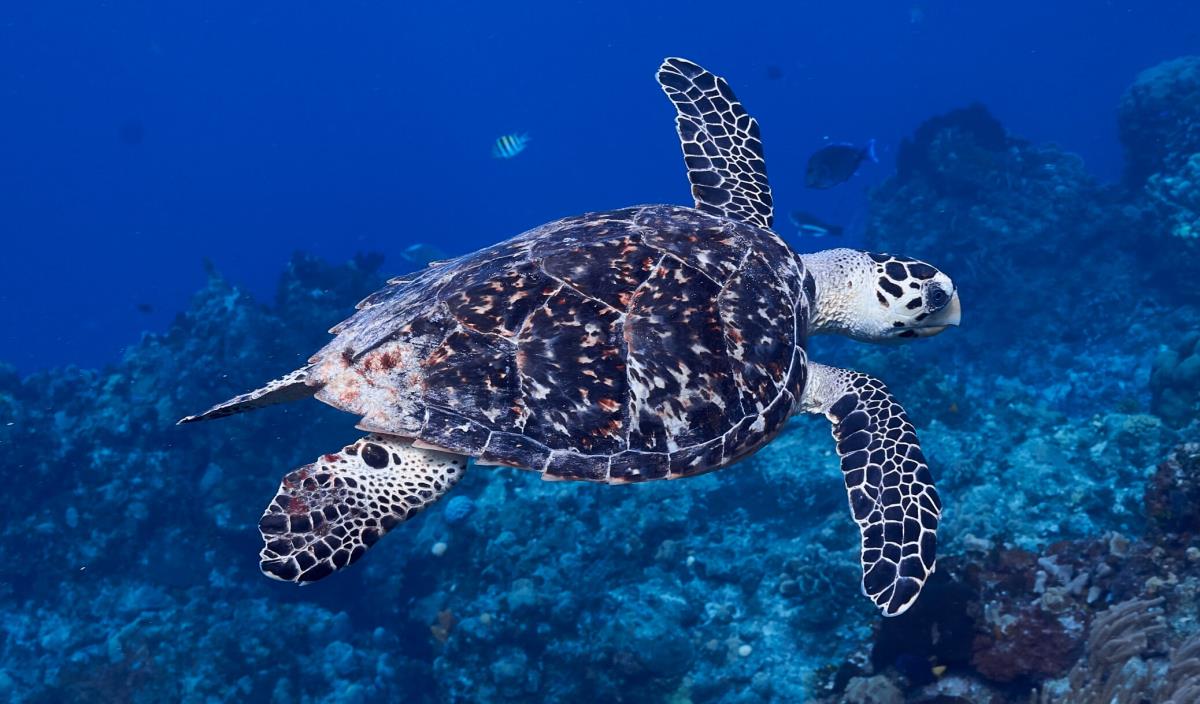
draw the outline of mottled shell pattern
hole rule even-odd
[[[687,476],[723,467],[759,449],[782,428],[806,381],[806,332],[816,285],[797,256],[771,231],[684,207],[655,205],[582,215],[551,222],[497,245],[396,280],[361,302],[357,313],[331,331],[338,336],[312,358],[311,381],[322,401],[362,416],[361,429],[406,437],[490,463],[540,470],[545,477],[618,483]]]

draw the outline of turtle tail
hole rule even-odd
[[[275,380],[269,382],[259,389],[240,395],[214,406],[200,414],[183,417],[177,424],[182,424],[220,418],[271,405],[298,400],[312,396],[317,392],[319,386],[309,384],[309,376],[311,365],[303,367]]]

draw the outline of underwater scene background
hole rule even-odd
[[[0,700],[18,702],[816,702],[969,704],[1200,701],[1200,5],[1190,2],[727,4],[705,3],[295,4],[28,3],[0,9],[0,360]],[[964,310],[961,328],[906,346],[871,346],[827,336],[809,341],[812,358],[883,377],[916,425],[943,503],[938,568],[912,610],[887,619],[861,594],[858,541],[826,421],[799,416],[766,448],[737,465],[692,479],[625,486],[541,481],[535,473],[495,466],[469,471],[456,489],[344,572],[304,588],[265,579],[257,568],[257,521],[283,474],[357,438],[356,418],[311,400],[190,427],[175,421],[300,366],[356,304],[391,277],[492,244],[557,217],[642,203],[692,205],[670,109],[652,75],[664,56],[687,56],[727,79],[761,127],[780,235],[799,252],[844,246],[918,256],[955,277]],[[805,188],[806,161],[824,146],[875,139],[877,158],[831,189]],[[796,211],[845,228],[818,238],[786,216]]]

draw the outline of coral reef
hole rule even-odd
[[[1163,538],[1174,536],[1200,536],[1200,444],[1189,443],[1177,447],[1164,462],[1160,463],[1145,492],[1145,506],[1149,520],[1148,533],[1152,536]]]
[[[977,103],[930,119],[921,124],[912,137],[903,139],[898,150],[896,180],[900,183],[907,183],[918,177],[927,179],[938,192],[974,195],[988,186],[987,175],[994,171],[989,162],[1000,159],[1010,145],[1010,138],[1003,127],[982,104]]]
[[[1200,445],[1186,444],[1175,449],[1146,486],[1146,515],[1151,528],[1142,539],[1111,532],[1094,538],[1057,542],[1035,552],[975,539],[960,552],[944,558],[928,588],[930,599],[899,618],[878,623],[870,656],[861,658],[848,682],[884,681],[903,692],[905,701],[928,701],[940,696],[968,704],[1001,704],[1034,701],[1060,704],[1192,701],[1200,683],[1200,671],[1194,658],[1200,648],[1197,597],[1200,592],[1200,529],[1193,514],[1182,516],[1162,511],[1164,500],[1196,510],[1196,466],[1200,461]],[[850,701],[856,695],[846,682],[832,681],[829,687],[845,689],[825,701]]]
[[[1151,392],[1151,410],[1173,426],[1181,426],[1196,418],[1200,409],[1200,333],[1192,332],[1183,336],[1175,345],[1163,348],[1154,359],[1149,384]]]
[[[1169,173],[1156,173],[1149,178],[1144,190],[1151,207],[1158,212],[1159,217],[1168,234],[1185,247],[1195,247],[1200,239],[1200,151],[1190,156],[1178,171]]]
[[[955,351],[1031,382],[1045,370],[1020,363],[1031,356],[1058,358],[1057,369],[1075,369],[1091,384],[1122,380],[1126,375],[1081,369],[1075,360],[1113,359],[1113,344],[1122,353],[1142,355],[1142,351],[1119,337],[1133,324],[1140,322],[1156,304],[1151,298],[1143,309],[1130,305],[1125,292],[1153,279],[1136,265],[1140,209],[1123,207],[1118,190],[1097,185],[1079,158],[1053,145],[1038,145],[1006,135],[982,107],[976,106],[931,119],[919,127],[902,154],[908,170],[889,179],[871,193],[866,243],[874,250],[899,252],[935,262],[955,279],[964,304],[969,307],[967,330],[1012,331],[999,346],[993,337],[961,335]],[[1092,387],[1084,392],[1125,395],[1130,392],[1111,386],[1102,390]],[[1111,348],[1099,356],[1093,347],[1102,341]]]
[[[1135,689],[1160,702],[1196,700],[1200,649],[1200,432],[1196,335],[1200,314],[1154,276],[1136,242],[1175,221],[1148,196],[1188,170],[1186,134],[1144,164],[1143,192],[1102,188],[1063,150],[1011,137],[982,107],[974,106],[926,122],[903,148],[901,172],[871,195],[871,245],[933,260],[957,278],[966,311],[963,329],[910,347],[881,350],[820,338],[809,346],[815,359],[881,375],[910,410],[945,502],[938,569],[915,607],[897,619],[881,619],[859,593],[858,534],[850,520],[826,422],[798,417],[768,448],[734,468],[685,481],[618,487],[542,482],[532,473],[504,468],[472,468],[449,497],[375,547],[369,560],[304,590],[266,580],[255,570],[257,518],[282,474],[356,437],[352,419],[313,401],[180,429],[175,419],[293,368],[327,339],[324,332],[382,280],[379,257],[363,256],[337,267],[299,254],[287,265],[272,305],[262,305],[215,273],[166,333],[146,335],[111,368],[19,375],[0,365],[0,444],[8,453],[0,582],[0,698],[16,702],[91,701],[454,702],[652,701],[747,704],[776,701],[1017,703],[1127,700]],[[1166,134],[1145,117],[1161,100],[1181,101],[1193,69],[1182,63],[1124,99],[1122,118],[1127,146]]]
[[[1088,656],[1073,668],[1064,687],[1044,688],[1039,697],[1040,704],[1089,704],[1093,702],[1106,702],[1112,704],[1175,704],[1200,700],[1200,633],[1195,633],[1169,650],[1163,645],[1168,629],[1161,610],[1162,598],[1134,599],[1114,605],[1095,616],[1087,644]]]
[[[1167,61],[1142,72],[1121,99],[1118,121],[1127,164],[1126,184],[1134,196],[1127,209],[1130,214],[1141,219],[1141,229],[1155,234],[1164,250],[1158,278],[1170,280],[1188,276],[1200,253],[1200,57],[1192,56]]]
[[[1154,650],[1161,650],[1160,642],[1166,631],[1160,606],[1162,597],[1153,599],[1132,599],[1112,606],[1094,617],[1087,643],[1088,656],[1072,670],[1068,679],[1070,686],[1064,702],[1125,702],[1145,694],[1152,689],[1151,671],[1140,659]],[[1054,700],[1052,696],[1042,698]]]
[[[1166,61],[1142,72],[1121,98],[1118,110],[1119,135],[1126,151],[1126,180],[1133,187],[1139,187],[1155,173],[1177,173],[1192,155],[1200,152],[1200,57],[1190,56]]]
[[[1194,594],[1200,589],[1195,444],[1175,445],[1200,431],[1191,363],[1196,341],[1191,333],[1159,350],[1169,331],[1195,329],[1196,313],[1186,292],[1162,273],[1176,264],[1155,262],[1137,240],[1180,221],[1182,211],[1144,205],[1168,185],[1172,202],[1191,212],[1190,153],[1160,154],[1143,192],[1097,187],[1077,159],[1050,145],[1033,145],[1005,134],[983,108],[974,106],[928,120],[904,146],[899,174],[871,193],[870,245],[949,263],[972,318],[951,348],[917,348],[900,355],[859,357],[866,367],[886,366],[902,396],[917,395],[916,414],[931,421],[920,431],[943,493],[951,496],[944,518],[945,549],[925,599],[904,616],[877,624],[871,648],[827,674],[828,701],[851,701],[850,680],[883,692],[882,677],[903,691],[904,701],[1025,702],[1032,696],[1044,702],[1136,701],[1135,692],[1168,702],[1196,685],[1188,657],[1196,647]],[[1127,291],[1156,291],[1154,303],[1128,305]],[[1016,330],[1001,342],[975,333]],[[1128,625],[1144,637],[1118,635],[1114,629]],[[1174,71],[1175,90],[1182,91],[1186,72]],[[1192,149],[1182,138],[1171,150]]]

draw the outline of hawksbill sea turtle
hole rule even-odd
[[[331,330],[335,337],[302,368],[180,423],[210,419],[311,396],[360,417],[365,437],[286,475],[260,521],[262,572],[298,584],[318,580],[358,560],[381,536],[437,499],[459,481],[471,457],[477,465],[506,465],[541,472],[542,478],[617,483],[688,477],[732,465],[766,445],[795,413],[823,414],[832,425],[852,514],[861,531],[862,590],[887,615],[901,614],[912,604],[935,567],[936,533],[941,506],[911,422],[883,383],[869,375],[810,362],[806,350],[809,334],[840,333],[858,340],[880,342],[932,336],[959,322],[960,304],[951,279],[924,261],[840,248],[798,256],[772,231],[773,209],[758,125],[739,103],[725,80],[684,59],[670,58],[659,68],[658,81],[674,105],[695,206],[649,205],[568,217],[538,227],[499,244],[392,280],[360,303],[355,314]]]

